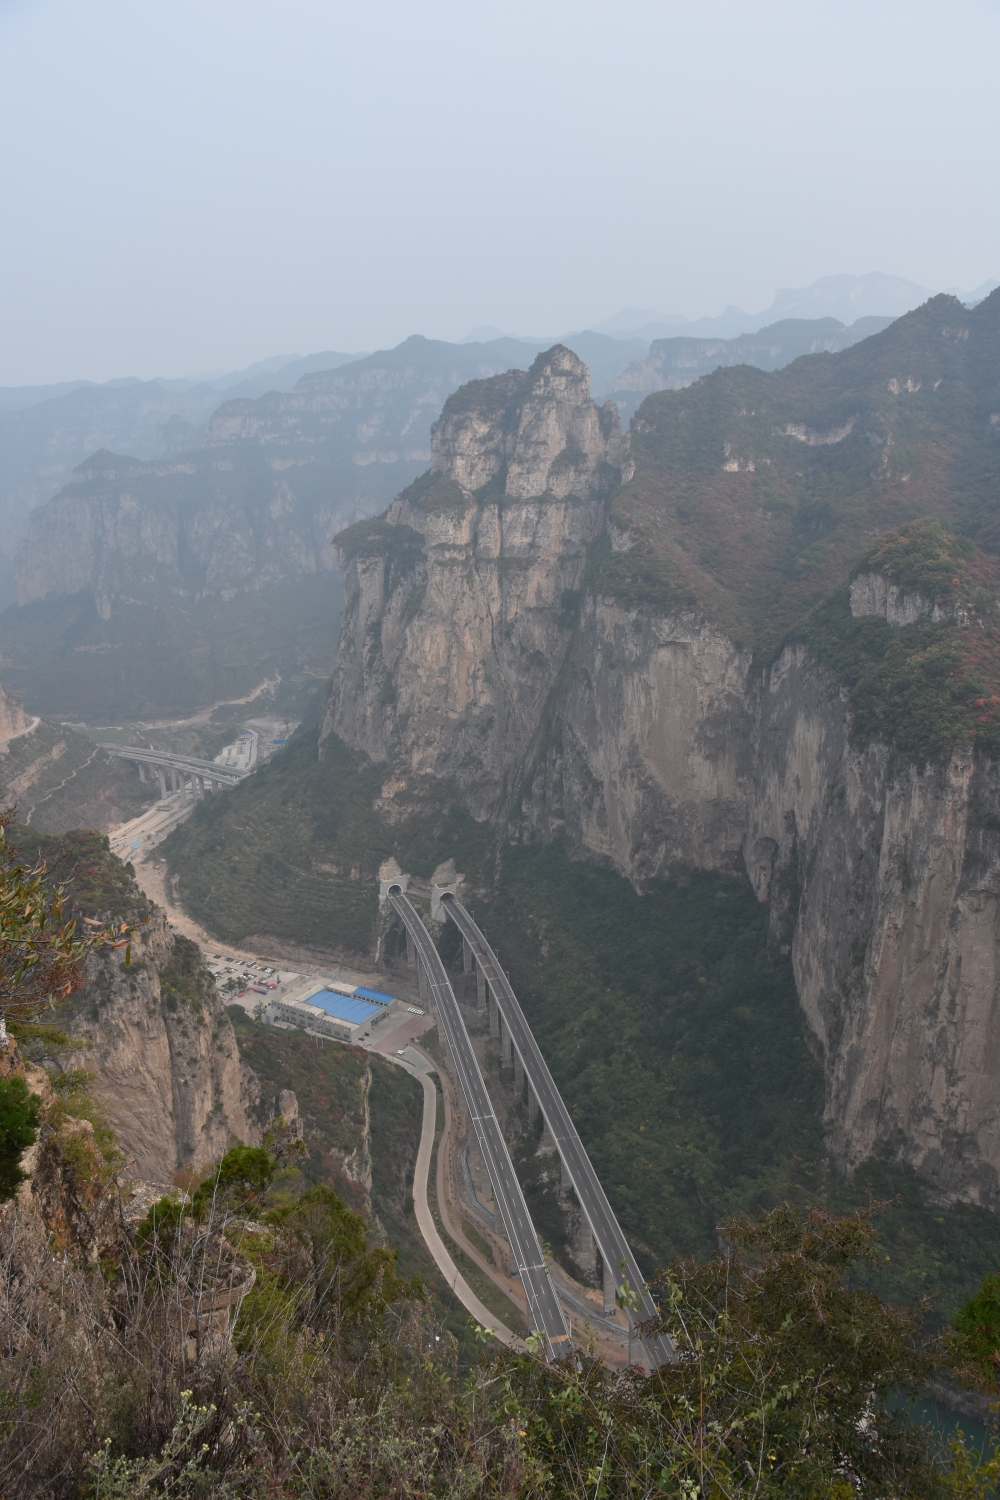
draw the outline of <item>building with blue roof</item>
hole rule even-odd
[[[372,1003],[368,1000],[360,997],[364,993],[359,990],[352,997],[324,988],[309,996],[307,1003],[321,1008],[329,1015],[348,1022],[353,1025],[368,1022],[384,1008],[383,1003]]]
[[[401,1009],[396,997],[377,991],[359,987],[351,993],[345,993],[346,986],[330,983],[316,983],[304,993],[293,997],[275,996],[267,1008],[266,1019],[272,1023],[278,1022],[299,1027],[346,1042],[355,1042],[390,1015]]]
[[[390,1005],[395,1001],[397,997],[377,990],[361,987],[357,987],[354,991],[355,996],[361,997],[363,999],[372,1001],[380,1005]]]

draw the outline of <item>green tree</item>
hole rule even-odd
[[[333,1316],[338,1324],[358,1326],[396,1301],[424,1296],[418,1277],[404,1283],[396,1274],[397,1251],[386,1247],[368,1245],[365,1220],[348,1208],[328,1184],[318,1183],[301,1196],[291,1212],[279,1214],[284,1233],[281,1242],[286,1277],[305,1292],[301,1316],[314,1327],[323,1327]]]
[[[207,1173],[192,1195],[192,1211],[196,1219],[203,1219],[210,1206],[225,1207],[244,1214],[253,1214],[257,1212],[275,1170],[275,1159],[266,1149],[238,1144],[229,1149],[214,1168]]]
[[[981,1495],[997,1480],[998,1464],[991,1459],[978,1469],[964,1451],[942,1458],[894,1400],[900,1392],[916,1393],[934,1373],[950,1366],[948,1339],[922,1334],[922,1309],[893,1308],[850,1282],[852,1268],[879,1255],[869,1209],[841,1219],[818,1209],[803,1217],[784,1205],[753,1222],[738,1216],[719,1226],[727,1248],[709,1262],[676,1261],[662,1284],[661,1320],[676,1345],[677,1359],[645,1378],[616,1376],[595,1362],[548,1367],[535,1360],[501,1355],[478,1381],[481,1392],[492,1392],[497,1416],[516,1424],[537,1485],[547,1496],[745,1496],[845,1500],[851,1497]]]
[[[47,868],[43,859],[30,866],[20,860],[18,850],[8,840],[7,831],[14,819],[14,807],[0,808],[0,1019],[27,1022],[42,1009],[67,996],[83,983],[83,963],[89,954],[103,948],[125,948],[127,964],[131,959],[126,924],[113,928],[100,928],[80,939],[76,935],[76,921],[70,910],[66,889],[46,881]]]
[[[41,1118],[41,1101],[39,1096],[31,1094],[23,1077],[16,1075],[6,1079],[0,1079],[0,1203],[8,1200],[15,1194],[20,1183],[29,1177],[20,1166],[23,1152],[35,1142],[37,1129]]]
[[[1000,1273],[991,1273],[984,1280],[976,1294],[965,1302],[955,1316],[953,1322],[959,1337],[956,1362],[957,1372],[964,1384],[994,1394],[1000,1387]]]

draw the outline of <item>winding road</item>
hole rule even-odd
[[[415,1215],[419,1229],[437,1265],[457,1298],[482,1327],[487,1328],[502,1344],[519,1349],[524,1349],[523,1342],[485,1306],[462,1276],[439,1233],[430,1208],[427,1195],[430,1166],[436,1132],[437,1110],[437,1089],[434,1081],[432,1065],[415,1048],[407,1048],[405,1056],[389,1060],[403,1067],[421,1082],[424,1094],[422,1128],[415,1169],[413,1191]]]

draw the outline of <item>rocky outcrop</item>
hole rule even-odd
[[[18,737],[31,729],[36,721],[27,715],[20,700],[7,692],[0,685],[0,754],[6,753],[10,739]]]
[[[449,475],[468,493],[500,480],[504,496],[515,501],[543,495],[561,499],[573,495],[581,498],[604,492],[621,477],[621,429],[613,411],[596,407],[589,394],[589,371],[578,357],[561,345],[538,358],[527,375],[514,370],[494,380],[468,383],[459,396],[449,399],[432,433],[432,470]]]
[[[139,928],[133,941],[132,964],[126,968],[121,950],[89,960],[86,988],[73,998],[69,1030],[87,1045],[78,1056],[82,1065],[94,1075],[93,1092],[101,1102],[135,1176],[162,1182],[178,1169],[202,1169],[225,1152],[234,1137],[253,1143],[260,1131],[246,1118],[247,1086],[231,1022],[212,984],[196,981],[189,999],[180,998],[161,978],[175,957],[176,940],[161,909],[154,908],[147,925]]]
[[[382,523],[355,528],[338,538],[343,562],[346,602],[334,680],[322,738],[334,733],[378,762],[395,759],[404,775],[430,775],[455,781],[477,817],[496,812],[531,742],[571,641],[589,548],[604,527],[604,497],[621,476],[621,430],[613,407],[598,409],[590,399],[588,371],[575,355],[559,346],[538,358],[530,371],[473,383],[448,401],[432,435],[432,470],[395,500]]]
[[[849,588],[851,613],[856,618],[877,617],[884,618],[891,626],[905,626],[926,618],[935,624],[952,617],[963,629],[969,622],[969,611],[959,602],[948,602],[941,599],[932,599],[916,590],[896,583],[880,573],[864,571],[851,580]]]

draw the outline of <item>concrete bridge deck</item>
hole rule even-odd
[[[550,1358],[570,1353],[570,1336],[558,1297],[550,1277],[530,1215],[463,1020],[440,956],[415,908],[406,897],[401,884],[389,882],[385,899],[400,918],[414,945],[428,991],[427,1002],[437,1017],[443,1039],[448,1046],[492,1187],[495,1202],[526,1297],[531,1328],[546,1335]]]
[[[504,971],[475,921],[453,893],[444,891],[440,896],[441,909],[455,924],[463,936],[466,961],[471,956],[487,985],[527,1079],[587,1219],[604,1265],[606,1311],[617,1299],[636,1323],[656,1317],[658,1311],[587,1153]],[[672,1342],[666,1334],[642,1339],[652,1369],[676,1357]]]
[[[109,753],[138,764],[141,776],[146,765],[161,774],[161,782],[165,787],[165,779],[162,773],[169,772],[176,776],[184,777],[189,776],[222,787],[230,787],[239,784],[252,771],[228,767],[212,761],[134,746],[125,746],[114,744],[104,744],[100,747]]]

